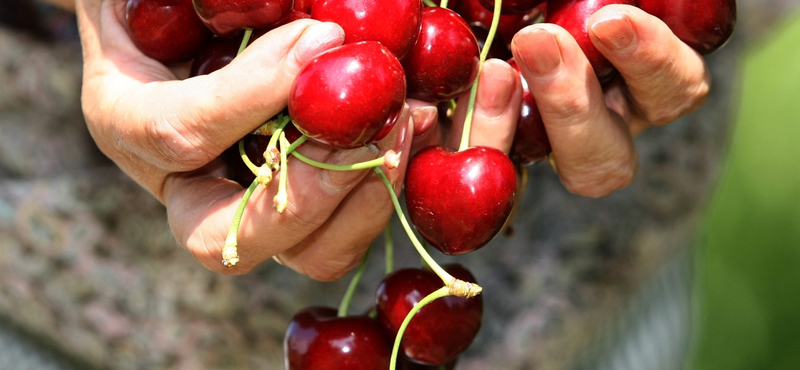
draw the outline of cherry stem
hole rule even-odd
[[[385,255],[386,275],[390,274],[394,269],[394,248],[392,227],[390,222],[385,228],[384,232],[385,242]]]
[[[353,164],[343,165],[335,165],[316,161],[305,156],[296,151],[292,151],[291,154],[303,162],[309,165],[323,169],[337,171],[363,170],[365,169],[376,168],[385,164],[385,160],[383,156],[372,160]]]
[[[431,7],[436,7],[437,5],[431,0],[423,0],[423,2],[426,6]]]
[[[440,7],[445,8],[449,7],[448,6],[448,1],[450,0],[441,0],[440,3]]]
[[[436,299],[452,295],[451,294],[449,288],[444,286],[425,297],[416,304],[406,316],[398,330],[394,343],[390,365],[390,369],[396,369],[397,359],[400,345],[404,332],[411,320],[419,310]]]
[[[250,185],[245,192],[234,216],[233,221],[226,238],[225,244],[222,250],[222,264],[227,267],[235,266],[239,262],[238,249],[238,234],[240,227],[242,217],[247,204],[254,191],[260,183],[256,178]]]
[[[281,136],[284,132],[284,128],[290,121],[290,117],[279,115],[277,125],[271,120],[265,124],[273,127],[271,137],[264,154],[266,165],[274,170],[278,170],[280,167],[276,165],[275,161],[278,154],[277,146]]]
[[[253,174],[256,174],[258,170],[258,167],[251,161],[246,153],[244,144],[244,139],[243,139],[238,142],[238,150],[241,158],[245,165],[250,169]]]
[[[436,262],[425,249],[414,233],[409,224],[400,205],[392,185],[382,170],[376,167],[374,170],[383,181],[388,190],[393,204],[401,222],[412,243],[422,258],[440,278],[446,286],[450,286],[454,282],[455,278],[447,272],[440,266]]]
[[[502,0],[495,0],[492,22],[489,32],[480,55],[480,60],[478,70],[478,74],[471,88],[468,103],[462,134],[461,142],[459,147],[459,151],[466,150],[469,146],[476,96],[482,68],[483,64],[487,57],[498,28],[502,3]]]
[[[245,30],[244,35],[238,51],[237,56],[242,53],[249,43],[253,30],[249,28]]]
[[[287,149],[288,154],[289,153],[293,153],[297,148],[308,140],[308,136],[303,135],[292,143]]]
[[[288,181],[287,155],[287,148],[290,146],[285,136],[285,132],[281,131],[279,135],[279,140],[281,149],[280,152],[280,162],[279,183],[278,190],[273,200],[277,211],[282,214],[287,207],[288,203],[287,183]]]
[[[337,317],[346,317],[348,314],[348,310],[349,306],[358,284],[360,281],[366,269],[368,259],[370,255],[371,248],[367,250],[367,251],[361,261],[345,293],[338,309]]]

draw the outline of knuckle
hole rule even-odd
[[[162,168],[180,171],[190,171],[204,166],[216,157],[194,140],[192,135],[184,129],[178,127],[174,124],[167,122],[154,122],[149,125],[148,130],[147,139],[151,148],[153,148],[156,159]]]
[[[588,96],[584,94],[576,96],[565,94],[551,104],[547,104],[545,109],[540,108],[542,114],[551,118],[564,119],[572,121],[576,120],[580,121],[591,114],[591,105]]]
[[[622,159],[614,163],[610,163],[593,173],[581,176],[562,178],[562,182],[567,190],[574,194],[591,198],[602,198],[628,186],[634,179],[637,171],[638,163],[638,159]]]

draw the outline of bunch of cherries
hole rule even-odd
[[[382,178],[408,236],[425,261],[426,267],[389,271],[377,289],[375,306],[368,315],[348,316],[348,304],[366,263],[366,255],[338,309],[314,307],[295,314],[286,333],[284,349],[286,369],[453,369],[458,355],[468,347],[481,327],[482,311],[481,289],[470,272],[461,265],[440,267],[427,252],[411,227],[431,246],[448,255],[464,254],[483,247],[502,230],[518,197],[518,170],[549,157],[550,145],[533,97],[523,78],[523,97],[517,129],[510,156],[494,148],[469,147],[470,124],[481,64],[489,56],[508,60],[519,72],[507,47],[517,30],[542,20],[562,26],[576,38],[602,82],[614,78],[614,68],[594,47],[587,34],[588,17],[609,3],[635,5],[665,21],[679,38],[703,55],[721,47],[728,40],[735,22],[735,0],[449,0],[423,0],[293,0],[127,0],[127,27],[133,41],[144,54],[165,64],[192,61],[192,76],[211,73],[227,65],[254,39],[275,28],[298,19],[308,18],[338,23],[345,31],[345,44],[317,55],[302,67],[291,88],[287,108],[222,154],[232,179],[247,187],[223,250],[223,264],[230,267],[238,262],[237,241],[240,220],[252,192],[279,176],[279,189],[274,201],[278,213],[286,208],[287,159],[290,154],[307,164],[336,171],[372,168]],[[344,150],[370,145],[389,133],[398,119],[407,97],[439,105],[440,111],[452,113],[453,99],[469,92],[467,116],[459,149],[433,145],[420,151],[409,162],[405,183],[405,197],[411,225],[406,219],[395,192],[380,167],[397,167],[399,155],[391,151],[376,160],[348,165],[332,165],[313,161],[296,151],[307,139]]]

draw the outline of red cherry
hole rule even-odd
[[[718,49],[726,43],[733,31],[736,21],[736,0],[674,0],[670,1],[656,0],[638,0],[638,6],[645,11],[663,20],[670,28],[676,36],[701,54],[708,54]]]
[[[405,183],[406,203],[411,221],[425,240],[445,254],[456,255],[471,252],[485,245],[499,232],[511,211],[516,190],[516,173],[512,163],[506,154],[494,148],[476,147],[459,152],[443,147],[428,147],[416,154],[409,163]]]
[[[541,15],[541,11],[535,10],[522,14],[501,14],[497,30],[497,34],[506,43],[513,39],[513,36],[522,28],[533,23]],[[477,23],[481,24],[484,28],[489,29],[492,23],[493,11],[487,9],[477,0],[463,0],[451,8],[461,15],[470,24]]]
[[[566,29],[575,39],[581,48],[591,64],[597,76],[601,81],[605,81],[609,79],[614,71],[614,69],[610,62],[598,51],[590,39],[588,33],[588,20],[596,11],[607,5],[614,4],[624,4],[633,5],[633,0],[548,0],[545,22],[554,23]]]
[[[520,115],[519,117],[512,147],[509,155],[513,163],[521,165],[530,165],[543,159],[551,152],[551,148],[547,134],[540,114],[534,98],[528,87],[527,81],[521,76],[519,67],[513,58],[507,62],[516,70],[522,84],[523,92]]]
[[[446,8],[434,7],[428,7],[422,11],[422,25],[419,38],[404,60],[403,65],[408,81],[408,97],[431,102],[450,100],[468,90],[477,76],[480,61],[477,41],[468,24],[456,13]]]
[[[471,298],[463,298],[451,296],[438,299],[423,307],[412,319],[406,328],[401,343],[401,351],[409,360],[426,365],[443,365],[451,361],[471,344],[480,329],[483,310],[482,295]],[[378,318],[392,336],[396,336],[400,326],[413,307],[426,296],[444,286],[441,279],[430,270],[414,269],[403,269],[386,276],[379,286],[376,294]],[[458,279],[474,283],[475,279],[470,272],[460,265],[445,266],[445,270]]]
[[[284,340],[284,353],[285,369],[290,370],[372,370],[389,369],[392,343],[377,321],[366,316],[336,317],[336,309],[313,307],[302,310],[295,315],[291,321]]]
[[[487,55],[487,59],[493,58],[505,60],[512,58],[512,54],[507,45],[500,35],[496,35],[495,39],[494,39]],[[478,22],[470,22],[470,27],[477,40],[479,48],[483,50],[487,38],[490,30],[480,23]]]
[[[504,0],[501,5],[501,14],[519,14],[526,13],[535,8],[546,0]],[[495,0],[477,0],[487,9],[493,12],[495,5]]]
[[[290,114],[299,130],[313,140],[341,148],[353,148],[363,146],[381,138],[394,125],[403,107],[406,91],[403,70],[398,60],[386,47],[375,41],[367,41],[343,45],[320,54],[302,67],[290,91],[288,107]]]
[[[399,356],[398,365],[399,370],[442,370],[442,366],[432,365],[427,365],[416,363],[404,357],[406,356]],[[457,362],[457,357],[444,365],[444,370],[454,370]]]
[[[310,14],[311,9],[313,4],[316,0],[295,0],[293,8],[296,11],[308,14]]]
[[[200,51],[194,60],[191,69],[190,76],[207,75],[229,64],[236,56],[242,40],[230,38],[214,38]]]
[[[240,155],[237,142],[222,153],[221,158],[226,165],[227,173],[225,177],[238,183],[243,187],[248,187],[256,177],[253,173],[244,163]],[[266,161],[263,155],[269,143],[271,136],[247,134],[244,138],[244,142],[245,152],[252,163],[257,166],[263,165]],[[290,143],[298,139],[301,135],[299,131],[290,123],[285,128],[286,136]],[[303,147],[303,143],[298,147]]]
[[[353,43],[363,41],[378,41],[390,50],[398,59],[402,59],[408,52],[416,41],[420,31],[422,4],[422,0],[398,0],[391,2],[391,6],[383,0],[316,0],[311,11],[311,17],[318,20],[334,22],[340,25],[345,31],[345,43]]]
[[[129,0],[126,9],[126,23],[131,39],[138,49],[147,56],[165,64],[189,61],[208,41],[212,35],[197,16],[193,8],[191,0]]]
[[[196,12],[205,24],[216,34],[222,36],[232,36],[244,29],[251,29],[268,28],[286,17],[292,9],[294,4],[293,0],[193,0]]]

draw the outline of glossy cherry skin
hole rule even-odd
[[[567,30],[575,39],[580,46],[593,68],[599,80],[604,81],[608,80],[612,75],[614,68],[611,64],[599,50],[595,47],[588,34],[588,20],[596,11],[607,5],[614,4],[622,4],[633,5],[633,0],[548,0],[545,22],[557,24]]]
[[[126,25],[131,39],[140,51],[149,57],[165,64],[190,61],[208,41],[212,35],[197,16],[193,8],[191,0],[129,0],[126,9]]]
[[[405,79],[400,61],[386,48],[376,41],[367,41],[359,43],[346,44],[321,53],[302,67],[291,88],[288,105],[290,114],[299,130],[313,140],[340,148],[354,148],[364,146],[383,137],[396,122],[403,107],[406,91]]]
[[[236,57],[241,41],[233,38],[214,38],[200,51],[194,60],[191,69],[190,76],[206,75],[227,65]]]
[[[311,17],[318,20],[334,22],[340,25],[345,32],[345,43],[353,43],[363,41],[378,41],[390,50],[398,59],[402,59],[409,51],[416,41],[420,31],[422,4],[422,0],[396,0],[389,2],[382,0],[316,0],[311,11]]]
[[[286,370],[375,370],[389,369],[392,343],[385,333],[379,322],[366,316],[336,317],[337,311],[331,308],[312,307],[300,311],[292,318],[284,340],[284,358]]]
[[[526,80],[521,76],[519,68],[515,60],[511,59],[507,61],[516,71],[521,80],[523,91],[520,115],[518,120],[513,143],[509,155],[513,163],[520,165],[529,165],[545,159],[551,151],[551,146],[540,114],[534,98],[530,91]]]
[[[506,43],[510,42],[518,31],[524,27],[534,23],[541,13],[535,9],[531,11],[523,14],[501,14],[498,26],[497,33]],[[458,13],[470,24],[478,23],[488,30],[491,27],[493,15],[492,11],[487,9],[477,0],[462,0],[456,4],[451,8]]]
[[[422,26],[418,40],[404,60],[403,65],[408,81],[408,96],[420,100],[434,102],[450,100],[468,90],[477,76],[479,65],[479,50],[477,41],[468,24],[456,13],[449,9],[437,7],[428,7],[422,11]]]
[[[517,182],[514,166],[506,154],[494,148],[476,147],[457,152],[449,148],[434,146],[423,149],[414,156],[408,166],[405,184],[406,203],[410,219],[422,237],[438,250],[448,255],[456,255],[471,252],[486,245],[499,231],[508,217],[513,205]]]
[[[294,3],[292,0],[193,0],[196,12],[205,24],[216,34],[223,37],[232,36],[247,28],[254,29],[267,28],[286,17],[292,11]]]
[[[535,8],[546,0],[504,0],[501,5],[501,14],[519,14],[526,13]],[[495,0],[478,0],[485,8],[492,12],[493,12],[495,5]]]
[[[730,37],[734,29],[736,21],[736,0],[674,0],[670,1],[656,0],[637,0],[640,8],[664,21],[670,28],[676,36],[701,54],[708,54],[722,47]]]
[[[403,356],[399,356],[398,362],[398,366],[399,370],[454,370],[457,362],[457,357],[443,366],[445,367],[434,365],[426,365],[417,363],[412,361],[408,359]]]
[[[294,3],[293,9],[296,11],[308,14],[310,14],[311,9],[313,4],[316,0],[295,0]]]
[[[438,299],[425,306],[414,316],[405,330],[401,344],[401,353],[414,362],[427,365],[440,365],[447,364],[470,345],[480,329],[483,311],[482,295],[471,298],[463,298],[451,296]],[[400,269],[385,277],[379,286],[376,294],[378,318],[391,336],[396,336],[400,326],[413,307],[426,296],[443,286],[441,279],[430,270],[416,269]],[[475,283],[475,279],[469,271],[460,265],[445,266],[445,270],[458,279]]]

